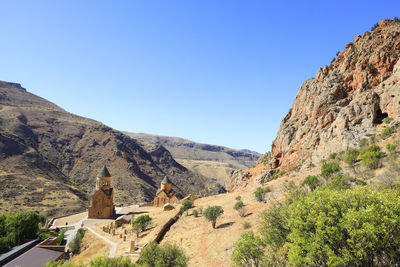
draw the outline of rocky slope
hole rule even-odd
[[[254,180],[264,182],[273,179],[276,174],[281,171],[287,171],[297,166],[308,166],[311,162],[317,164],[331,153],[358,146],[360,140],[379,133],[384,118],[389,117],[393,118],[395,123],[400,120],[400,64],[398,60],[400,55],[400,21],[387,19],[379,22],[369,31],[355,37],[353,41],[345,45],[345,50],[338,53],[329,66],[325,66],[318,71],[315,77],[304,82],[297,94],[292,107],[282,121],[276,138],[273,142],[271,152],[260,159],[257,166],[248,170],[232,173],[228,183],[228,189],[233,190]]]
[[[315,77],[303,83],[294,101],[293,106],[282,121],[278,134],[272,145],[272,158],[271,167],[286,170],[296,165],[302,160],[311,156],[314,161],[318,161],[335,151],[344,150],[358,145],[360,139],[375,134],[377,125],[381,124],[383,119],[388,116],[398,120],[400,113],[400,66],[397,62],[400,54],[400,22],[391,20],[383,20],[370,31],[355,37],[353,42],[347,44],[344,51],[338,52],[337,56],[330,65],[320,69]]]
[[[167,148],[178,162],[187,168],[209,178],[215,178],[222,182],[226,181],[232,171],[237,170],[250,168],[254,166],[257,160],[261,155],[256,152],[245,150],[238,150],[220,146],[198,143],[185,139],[180,138],[154,135],[139,133],[132,133],[126,132],[127,135],[149,144],[161,145]]]
[[[184,195],[189,193],[212,194],[224,191],[223,187],[214,181],[193,173],[175,161],[169,152],[163,146],[142,144],[120,132],[95,121],[74,115],[47,101],[28,92],[19,85],[14,83],[0,82],[0,176],[2,180],[0,194],[0,210],[19,210],[36,209],[52,214],[58,214],[81,210],[88,206],[88,199],[95,187],[96,174],[106,163],[112,175],[113,185],[116,193],[115,198],[116,203],[138,202],[152,199],[164,175],[168,174],[175,186],[176,191]]]

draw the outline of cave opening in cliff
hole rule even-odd
[[[384,119],[388,117],[388,113],[383,113],[381,109],[379,107],[377,111],[376,110],[375,118],[373,122],[373,123],[380,124],[382,123]]]

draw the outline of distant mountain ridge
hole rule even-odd
[[[142,133],[136,133],[124,132],[129,136],[145,143],[161,145],[167,148],[175,159],[184,166],[205,176],[211,178],[215,178],[224,181],[228,178],[231,171],[241,169],[246,169],[254,166],[261,154],[246,149],[238,150],[216,145],[204,144],[181,138],[155,135]]]
[[[38,210],[51,215],[82,211],[88,206],[89,197],[95,187],[96,175],[105,163],[112,176],[112,184],[115,190],[115,204],[149,201],[153,198],[164,176],[168,175],[174,185],[174,190],[183,195],[193,193],[206,195],[224,192],[224,188],[214,180],[206,178],[190,171],[175,161],[168,150],[159,145],[150,145],[139,142],[118,131],[106,126],[99,122],[69,113],[51,102],[28,92],[18,84],[0,81],[0,179],[0,211]]]

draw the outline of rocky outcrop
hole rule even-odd
[[[318,162],[330,153],[357,146],[360,139],[376,133],[376,128],[385,117],[400,118],[400,65],[398,61],[400,54],[400,22],[390,20],[382,20],[374,29],[354,38],[354,41],[346,45],[344,51],[339,52],[331,64],[320,69],[315,77],[304,82],[295,99],[292,107],[282,121],[278,134],[272,145],[270,167],[287,170],[296,165],[302,160],[312,157],[313,162]]]

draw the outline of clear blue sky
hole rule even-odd
[[[336,52],[340,50],[358,34],[362,34],[382,18],[400,17],[400,1],[369,0],[357,1],[253,1],[219,0],[101,1],[26,1],[4,0],[0,2],[1,17],[0,30],[2,36],[0,44],[0,80],[19,82],[31,92],[50,100],[70,112],[97,120],[118,130],[184,137],[200,142],[254,150],[260,152],[267,152],[277,132],[282,118],[286,115],[303,81],[314,76],[320,67],[329,64]]]

